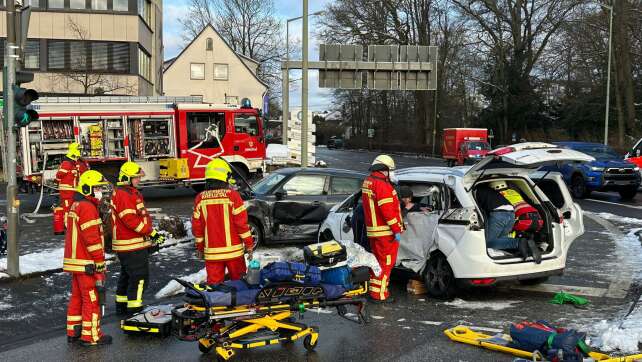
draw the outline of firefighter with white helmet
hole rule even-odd
[[[149,248],[153,245],[161,245],[164,241],[164,237],[157,232],[153,227],[151,218],[144,204],[143,197],[137,188],[145,173],[137,163],[129,161],[121,166],[118,178],[118,185],[115,189],[112,199],[112,250],[117,253],[121,267],[116,293],[116,312],[121,315],[134,313],[143,309],[143,300],[142,296],[149,279]]]
[[[231,280],[238,280],[246,273],[244,254],[248,253],[248,258],[252,260],[253,239],[248,222],[248,218],[245,204],[238,192],[229,187],[232,180],[232,171],[228,163],[219,157],[208,163],[205,173],[206,183],[206,190],[200,193],[195,200],[192,221],[192,230],[196,243],[197,252],[200,257],[204,257],[206,267],[208,284],[218,284],[224,282],[226,268]]]
[[[371,299],[377,302],[394,302],[393,298],[389,298],[389,284],[390,274],[395,264],[403,227],[403,222],[401,214],[399,200],[391,182],[395,166],[394,160],[389,155],[378,155],[370,167],[371,174],[364,180],[362,187],[362,201],[364,212],[367,236],[373,253],[376,257],[381,267],[382,271],[380,275],[374,275],[372,270],[369,287],[369,292]]]
[[[56,176],[56,180],[58,184],[59,198],[59,204],[54,210],[54,234],[63,234],[65,229],[65,225],[64,221],[73,201],[74,193],[75,193],[79,178],[89,167],[87,163],[81,159],[81,144],[74,142],[68,146],[68,151],[58,169]]]
[[[74,196],[74,200],[67,215],[67,229],[65,240],[63,271],[71,273],[71,296],[68,304],[67,319],[67,329],[68,342],[72,343],[80,340],[82,344],[87,346],[111,343],[112,338],[101,331],[100,325],[101,313],[100,300],[102,293],[98,286],[104,285],[105,275],[105,260],[103,227],[97,206],[108,183],[98,171],[90,170],[81,175]]]

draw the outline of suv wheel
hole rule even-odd
[[[586,187],[586,185],[584,179],[581,175],[575,175],[572,179],[571,184],[571,188],[572,196],[577,199],[581,199],[587,197],[589,193]]]
[[[619,190],[619,193],[622,200],[630,200],[634,198],[637,194],[638,189],[637,184],[636,186],[624,188]]]
[[[248,224],[250,228],[250,231],[253,237],[254,241],[253,247],[253,251],[257,249],[257,247],[263,243],[263,238],[264,238],[262,229],[260,225],[255,219],[252,218],[248,220]]]
[[[427,264],[424,274],[425,283],[427,287],[429,295],[435,298],[442,299],[449,299],[453,297],[457,289],[454,274],[445,256],[440,253],[438,253],[431,256],[427,263]]]

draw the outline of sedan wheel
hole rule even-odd
[[[443,254],[439,253],[430,257],[425,272],[425,282],[427,286],[429,295],[439,299],[448,299],[453,297],[457,289],[454,274],[447,260]]]
[[[574,198],[579,199],[587,197],[588,195],[585,182],[583,177],[579,175],[577,175],[572,178],[571,187],[572,194]]]
[[[256,250],[259,245],[263,243],[263,234],[262,229],[259,225],[254,219],[250,219],[248,222],[250,229],[254,242],[252,251]]]

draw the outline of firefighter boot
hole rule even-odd
[[[112,337],[109,335],[102,335],[96,342],[92,342],[82,341],[82,345],[85,346],[91,346],[108,345],[112,343]]]
[[[392,304],[396,301],[394,297],[390,296],[387,298],[382,300],[373,298],[369,296],[368,298],[369,302],[376,304]]]
[[[524,238],[519,238],[518,241],[518,252],[521,257],[525,260],[530,254],[528,240]]]
[[[81,335],[82,326],[80,325],[75,325],[73,328],[74,335],[72,336],[67,336],[67,342],[70,343],[74,343],[78,341]]]

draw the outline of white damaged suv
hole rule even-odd
[[[588,162],[594,159],[590,156],[576,151],[542,143],[525,143],[498,150],[472,167],[418,167],[396,170],[399,186],[408,186],[413,190],[413,201],[433,211],[410,212],[405,219],[406,232],[402,235],[396,267],[409,269],[423,276],[431,296],[439,298],[451,298],[459,285],[487,286],[503,280],[519,280],[524,283],[534,284],[542,282],[552,275],[562,274],[565,268],[568,250],[574,240],[584,233],[583,210],[573,200],[561,175],[557,173],[534,171],[542,165],[558,162]],[[544,227],[532,236],[542,252],[542,263],[536,264],[531,256],[525,260],[517,253],[487,248],[484,229],[487,216],[476,202],[476,192],[479,186],[495,180],[503,180],[520,190],[526,201],[537,209],[544,220]],[[338,240],[353,239],[351,220],[353,209],[362,198],[359,191],[331,209],[329,215],[319,229],[320,234],[331,232],[333,237]]]

